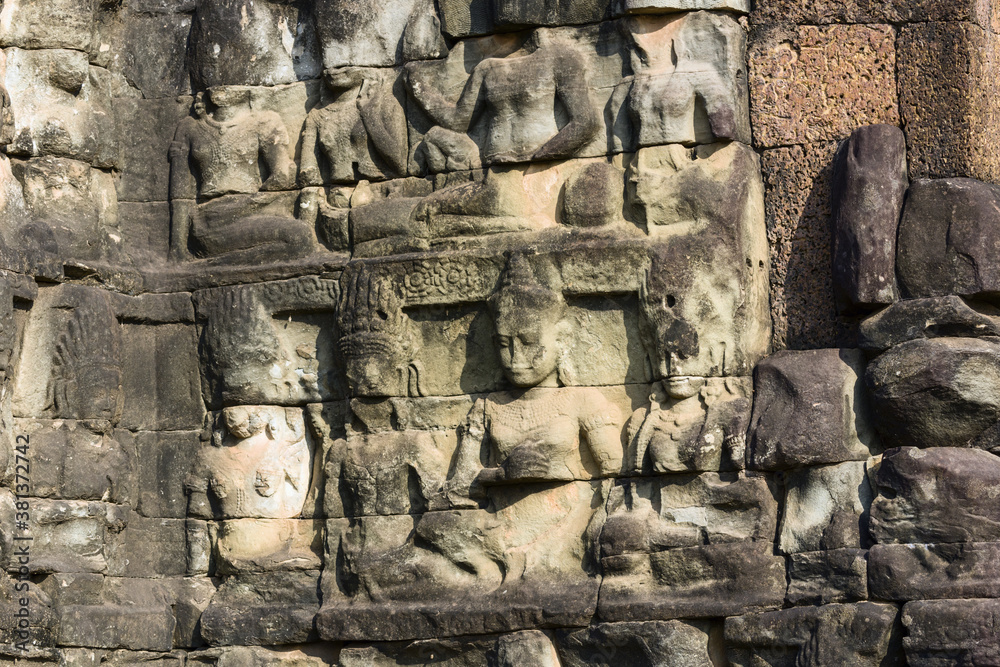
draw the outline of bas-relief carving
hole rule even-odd
[[[200,352],[203,371],[203,392],[211,407],[228,403],[293,405],[328,400],[342,391],[334,353],[335,313],[340,296],[338,283],[333,280],[312,277],[271,283],[216,288],[197,292],[195,298],[198,316],[202,323]]]
[[[474,67],[457,102],[450,101],[439,92],[432,82],[422,79],[420,63],[407,66],[407,82],[412,98],[442,129],[461,134],[473,134],[481,138],[481,159],[483,163],[562,159],[572,156],[599,131],[599,118],[592,108],[588,75],[573,44],[546,30],[536,30],[526,41],[521,48],[501,58],[485,58]],[[553,110],[561,106],[567,116],[559,120]],[[434,148],[440,152],[445,146],[439,145]]]
[[[424,604],[437,595],[463,596],[473,589],[490,594],[503,582],[528,592],[557,576],[590,587],[594,559],[587,555],[600,517],[601,483],[587,480],[621,473],[623,457],[621,409],[595,388],[564,386],[569,381],[567,308],[556,269],[542,258],[513,257],[507,267],[501,285],[490,300],[500,365],[514,389],[493,393],[476,400],[458,433],[457,449],[447,478],[436,491],[428,489],[419,473],[428,508],[457,508],[452,511],[429,511],[417,517],[362,517],[338,536],[331,534],[330,549],[342,549],[349,599],[378,601],[407,600]],[[346,628],[342,615],[332,597],[327,618],[335,627]],[[404,537],[413,530],[419,538],[414,542]],[[367,490],[359,500],[376,495]],[[347,482],[360,492],[366,487]],[[546,605],[544,598],[529,603]]]
[[[351,67],[324,70],[323,77],[331,99],[325,106],[314,109],[307,116],[302,138],[302,153],[298,178],[300,185],[318,185],[324,182],[316,155],[322,155],[329,170],[329,182],[352,182],[364,179],[375,179],[405,176],[408,146],[405,111],[393,91],[396,81],[393,71]]]
[[[208,99],[196,98],[193,117],[185,118],[178,126],[170,150],[171,256],[174,261],[182,261],[191,257],[221,258],[230,261],[251,261],[256,258],[295,257],[309,252],[314,242],[312,230],[293,216],[294,196],[282,192],[292,188],[295,180],[295,165],[289,154],[287,130],[275,112],[250,110],[250,88],[243,86],[218,86],[210,89]],[[263,174],[258,166],[262,161],[267,169]]]

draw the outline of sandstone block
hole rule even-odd
[[[164,518],[184,518],[187,514],[187,498],[184,487],[195,457],[201,446],[200,431],[178,431],[174,432],[141,432],[136,434],[137,463],[139,484],[137,510],[142,516]]]
[[[954,337],[959,338],[1000,337],[1000,319],[972,303],[968,303],[959,296],[949,296],[905,300],[896,303],[864,320],[860,325],[859,346],[869,352],[881,353],[898,344],[920,338]]]
[[[767,470],[785,469],[801,466],[866,460],[871,454],[872,438],[864,404],[863,386],[859,377],[864,367],[864,358],[858,350],[828,349],[805,351],[783,351],[770,356],[758,365],[754,373],[756,398],[751,419],[748,446],[748,468]]]
[[[1000,218],[997,208],[1000,197],[1000,187],[964,178],[935,180],[917,180],[910,188],[899,229],[897,253],[897,264],[901,290],[906,296],[918,298],[955,294],[966,297],[987,296],[1000,289],[996,282],[996,269],[1000,254],[1000,239],[992,231]]]
[[[598,608],[599,617],[606,621],[620,621],[728,616],[748,611],[779,607],[783,603],[786,585],[784,559],[773,556],[771,542],[739,542],[671,549],[650,554],[627,554],[602,558],[601,563],[604,576]]]
[[[145,607],[105,605],[93,606],[68,605],[60,607],[60,626],[59,643],[71,646],[85,646],[114,649],[121,648],[135,650],[168,651],[173,647],[173,637],[175,621],[169,606]]]
[[[779,549],[786,553],[792,553],[860,547],[867,546],[868,537],[863,528],[873,494],[867,478],[867,463],[860,461],[849,461],[835,465],[811,467],[788,472],[786,479],[786,495],[779,535]]]
[[[974,449],[939,448],[921,449],[906,447],[887,451],[873,476],[879,493],[872,505],[869,525],[873,539],[880,543],[939,543],[1000,541],[1000,459],[991,453]]]
[[[786,598],[793,605],[817,605],[864,600],[868,598],[867,577],[867,551],[859,549],[831,549],[829,550],[791,554],[788,566],[789,585]]]
[[[893,303],[898,299],[895,277],[895,245],[896,233],[908,184],[905,135],[897,127],[886,125],[872,125],[856,130],[838,152],[831,195],[834,203],[833,236],[832,250],[835,294],[841,311],[868,310]]]
[[[902,639],[907,663],[913,667],[943,667],[956,664],[989,664],[1000,660],[1000,636],[996,623],[997,613],[1000,608],[1000,600],[990,599],[968,599],[964,600],[942,600],[909,602],[903,606],[902,621],[908,635]]]
[[[91,49],[93,24],[95,16],[94,3],[89,0],[54,0],[43,5],[30,2],[17,2],[5,8],[4,17],[0,31],[0,46],[15,46],[27,49],[72,49],[88,53]]]
[[[959,543],[955,544],[875,544],[869,551],[869,590],[871,598],[893,601],[1000,597],[1000,543]]]
[[[207,643],[217,645],[268,645],[294,644],[315,641],[314,618],[319,608],[319,572],[298,571],[243,574],[227,578],[222,584],[201,617],[201,635]]]
[[[557,637],[565,667],[582,667],[586,665],[598,665],[604,667],[625,663],[637,667],[657,667],[670,665],[676,667],[708,667],[712,664],[709,645],[709,625],[704,623],[671,620],[663,621],[604,623],[593,625],[587,629],[557,631]]]
[[[898,647],[898,609],[892,605],[863,602],[856,604],[832,604],[819,607],[789,609],[749,615],[727,619],[725,624],[726,654],[731,664],[742,667],[758,664],[763,661],[770,665],[793,667],[804,662],[827,665],[842,664],[880,666],[893,659]]]
[[[996,425],[1000,417],[1000,406],[994,389],[1000,382],[1000,346],[984,339],[964,338],[915,339],[896,346],[873,361],[866,372],[865,379],[871,395],[876,427],[885,446],[952,447],[974,446],[989,449],[997,445]]]

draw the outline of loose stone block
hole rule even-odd
[[[783,351],[770,356],[758,365],[754,373],[756,398],[751,419],[748,446],[748,467],[752,469],[773,470],[802,466],[866,460],[872,453],[873,442],[870,423],[867,418],[863,385],[859,377],[864,370],[864,359],[859,350],[830,349],[803,351]]]
[[[988,599],[969,599],[965,600],[941,600],[909,602],[902,607],[902,620],[908,634],[903,641],[907,664],[916,667],[943,667],[964,662],[970,664],[988,664],[1000,660],[1000,635],[996,626],[997,613],[1000,609],[1000,600]]]
[[[897,127],[886,125],[873,125],[856,130],[838,152],[832,196],[835,208],[833,226],[833,267],[835,291],[840,311],[869,310],[893,303],[898,299],[895,277],[895,245],[896,233],[908,184],[905,135]]]
[[[1000,241],[992,231],[998,223],[997,205],[1000,200],[1000,187],[968,179],[957,178],[936,180],[917,180],[910,188],[899,229],[897,263],[901,289],[906,296],[917,298],[955,294],[966,297],[987,296],[1000,288],[996,282],[996,268],[1000,253]]]
[[[870,524],[871,535],[878,543],[939,543],[1000,541],[1000,499],[1000,456],[974,449],[941,448],[921,449],[905,447],[887,451],[874,472],[874,481],[879,493],[872,505]]]
[[[997,423],[1000,418],[1000,408],[994,387],[1000,383],[1000,345],[985,339],[965,338],[914,339],[898,345],[876,359],[868,367],[865,378],[872,400],[872,408],[877,417],[875,425],[885,446],[952,447],[975,447],[990,449],[997,446]]]
[[[860,325],[859,336],[859,346],[868,352],[881,353],[898,344],[921,338],[961,338],[1000,337],[1000,320],[986,309],[973,303],[968,303],[959,296],[949,296],[905,300],[896,303],[864,320]]]
[[[848,604],[835,604],[818,607],[789,609],[750,615],[727,619],[725,625],[726,655],[732,665],[749,666],[765,660],[766,664],[791,667],[804,662],[827,665],[842,664],[879,666],[894,658],[899,644],[898,611],[894,605],[870,603]]]
[[[792,605],[817,605],[864,600],[868,598],[867,575],[867,551],[859,549],[832,549],[824,551],[804,552],[791,554],[788,564],[788,573],[789,581],[787,599]]]
[[[954,544],[874,544],[869,551],[869,592],[873,599],[898,601],[935,599],[1000,597],[1000,543],[958,543]]]

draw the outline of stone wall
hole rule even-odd
[[[0,665],[500,665],[934,665],[995,659],[997,432],[1000,376],[992,222],[997,206],[996,108],[994,65],[1000,10],[986,2],[832,2],[685,0],[6,0],[0,4],[3,96],[0,167],[0,545]]]

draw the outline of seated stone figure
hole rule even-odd
[[[335,182],[354,182],[357,178],[372,179],[405,176],[408,145],[405,112],[392,93],[392,82],[380,81],[380,69],[344,67],[325,69],[323,78],[333,98],[327,105],[313,110],[307,116],[302,141],[302,155],[299,176],[300,185],[319,185],[323,181],[317,157],[321,154],[329,166],[330,179]]]
[[[540,28],[534,32],[521,51],[504,58],[487,58],[476,65],[458,101],[454,103],[444,98],[435,87],[422,80],[419,62],[408,66],[407,80],[413,100],[442,128],[478,138],[483,164],[563,159],[571,157],[592,139],[600,127],[599,117],[593,107],[586,73],[580,55],[572,45],[552,38],[550,31]],[[559,104],[564,108],[568,121],[560,127],[554,111]]]
[[[461,442],[441,497],[431,505],[458,510],[424,513],[416,524],[413,537],[405,545],[386,554],[367,546],[363,534],[346,541],[352,576],[357,578],[373,601],[408,600],[432,604],[442,595],[467,596],[470,590],[491,593],[504,583],[515,587],[506,601],[557,581],[580,594],[571,604],[582,604],[597,587],[591,576],[589,546],[600,514],[593,509],[601,504],[601,485],[592,478],[619,474],[622,465],[621,414],[597,388],[564,386],[567,365],[569,325],[562,293],[538,279],[524,258],[513,259],[502,287],[489,303],[495,319],[499,359],[512,388],[477,400],[460,433]]]
[[[182,261],[190,256],[220,258],[235,261],[296,256],[311,251],[314,236],[307,225],[295,219],[281,191],[294,186],[295,166],[289,155],[287,132],[276,113],[251,111],[249,87],[217,86],[209,90],[211,114],[200,96],[195,103],[195,117],[186,118],[179,124],[170,148],[171,174],[170,182],[171,226],[170,258],[174,261]],[[258,166],[262,160],[266,168],[266,179]]]

